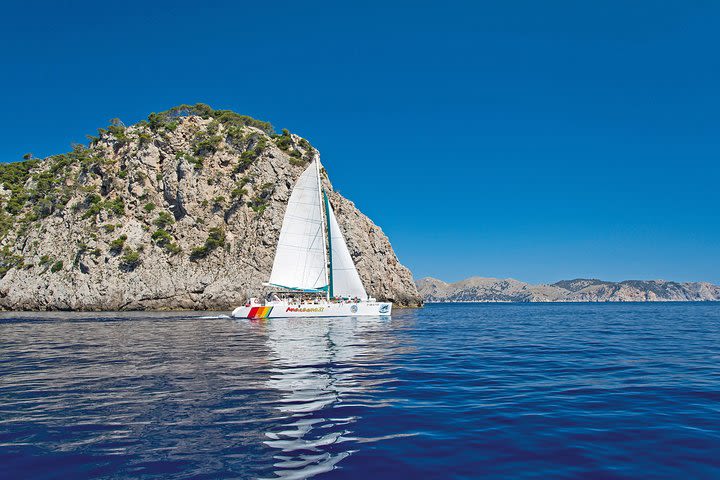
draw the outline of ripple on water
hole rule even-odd
[[[0,325],[0,476],[11,478],[305,478],[338,474],[344,478],[465,478],[582,477],[623,478],[640,476],[709,478],[720,477],[720,382],[720,304],[607,305],[567,305],[433,305],[421,310],[397,311],[392,319],[327,319],[239,321],[215,314],[2,314]]]

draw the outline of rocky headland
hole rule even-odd
[[[149,116],[147,120],[127,127],[115,119],[86,145],[73,145],[73,151],[38,160],[29,155],[21,162],[0,164],[0,308],[21,310],[229,309],[266,290],[260,284],[268,279],[286,204],[297,177],[319,152],[306,140],[285,130],[277,135],[270,124],[242,115],[201,105],[181,106]],[[369,294],[379,299],[393,301],[399,306],[420,306],[421,300],[409,270],[400,263],[382,230],[333,189],[325,170],[323,181],[361,277]]]
[[[512,279],[503,279],[474,277],[453,283],[448,283],[429,277],[417,281],[418,290],[427,303],[440,302],[638,302],[661,301],[720,301],[720,287],[706,282],[676,282],[660,280],[631,280],[619,282],[611,282],[594,279],[578,279],[561,281],[551,284],[533,285]]]

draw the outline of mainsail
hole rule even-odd
[[[316,159],[301,175],[292,191],[284,218],[269,283],[274,286],[303,291],[328,291],[328,296],[341,297],[356,297],[364,300],[368,298],[334,213],[322,190],[319,172],[319,163]],[[323,198],[325,211],[323,216]]]
[[[284,217],[269,283],[275,286],[298,290],[325,290],[327,286],[327,276],[325,234],[318,168],[314,161],[301,175],[292,191]]]

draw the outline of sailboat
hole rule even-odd
[[[236,308],[232,313],[232,317],[253,319],[291,317],[379,316],[391,314],[392,302],[379,302],[367,295],[321,181],[319,161],[317,157],[300,176],[291,193],[282,225],[269,281],[262,285],[277,289],[264,300],[252,298],[244,305]]]

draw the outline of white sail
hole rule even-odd
[[[327,286],[327,278],[325,233],[323,217],[323,207],[320,195],[320,182],[317,163],[313,162],[301,175],[292,191],[284,217],[269,283],[275,286],[304,290],[322,289]]]
[[[339,226],[332,208],[328,205],[328,212],[330,231],[330,239],[332,254],[331,258],[332,274],[332,287],[333,295],[339,297],[356,297],[362,300],[367,300],[367,295]]]

